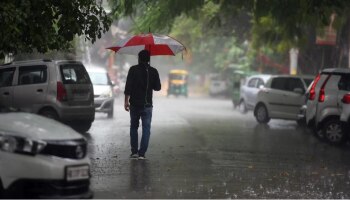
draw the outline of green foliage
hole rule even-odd
[[[118,5],[115,9],[120,16],[131,15],[135,17],[136,32],[146,32],[150,29],[154,32],[159,31],[165,33],[169,33],[185,43],[191,50],[193,61],[192,65],[200,67],[205,63],[212,68],[222,68],[230,64],[237,64],[241,66],[250,66],[256,64],[255,59],[259,52],[271,52],[263,54],[277,61],[284,62],[290,48],[299,48],[301,53],[306,49],[312,49],[309,45],[316,45],[311,41],[315,36],[315,30],[330,24],[330,17],[333,13],[337,13],[337,19],[333,25],[344,38],[338,41],[343,41],[347,34],[344,34],[345,26],[350,26],[350,19],[348,14],[350,6],[350,1],[338,0],[146,0],[142,1],[120,0],[109,0]],[[251,48],[242,47],[243,42],[248,40]]]
[[[27,0],[1,0],[0,5],[0,57],[2,57],[6,54],[11,53],[15,54],[21,52],[32,52],[35,48],[39,53],[44,53],[50,50],[59,50],[71,48],[71,43],[76,35],[84,35],[85,39],[95,43],[96,38],[100,38],[103,32],[106,32],[109,28],[111,21],[98,1],[92,0],[37,0],[33,1]]]

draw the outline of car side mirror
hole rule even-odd
[[[296,88],[292,91],[299,94],[304,94],[304,90],[301,88]]]

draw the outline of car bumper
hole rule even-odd
[[[87,156],[82,159],[74,159],[62,158],[54,156],[41,155],[39,154],[35,156],[12,153],[0,152],[0,176],[4,189],[11,188],[17,181],[22,180],[38,180],[55,181],[60,180],[64,181],[66,177],[66,168],[69,166],[77,166],[84,165],[90,166],[90,161]],[[87,178],[82,180],[88,180]]]
[[[89,189],[90,181],[88,180],[81,181],[67,182],[63,180],[55,180],[33,179],[21,179],[14,182],[8,190],[6,190],[5,197],[12,198],[42,198],[47,199],[52,198],[67,199],[90,198],[94,197],[93,196],[93,192]]]
[[[114,102],[114,98],[95,98],[94,101],[95,107],[95,111],[98,112],[110,112],[113,108]]]
[[[90,106],[86,107],[66,107],[68,108],[62,107],[59,112],[60,118],[61,121],[68,122],[77,120],[86,121],[94,121],[95,117],[95,109],[93,106]]]
[[[306,119],[306,113],[307,107],[308,106],[304,105],[300,108],[299,113],[297,116],[297,120],[302,120]]]

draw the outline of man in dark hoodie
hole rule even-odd
[[[125,94],[125,98],[124,107],[126,111],[130,111],[130,135],[131,153],[130,158],[135,159],[145,159],[145,154],[147,150],[149,142],[151,125],[153,105],[152,100],[153,90],[158,91],[161,89],[161,85],[158,71],[154,68],[149,65],[150,57],[150,53],[146,50],[141,50],[138,55],[138,60],[139,64],[132,66],[129,70],[127,77],[124,94]],[[140,117],[142,121],[142,135],[140,145],[140,149],[138,143],[138,130]]]

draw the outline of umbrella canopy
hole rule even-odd
[[[120,40],[113,46],[106,48],[112,50],[117,53],[124,54],[136,55],[142,50],[148,50],[151,56],[164,55],[174,55],[186,49],[180,42],[175,39],[165,35],[161,35],[149,33],[147,34],[141,34],[133,36],[130,36],[124,39]]]

